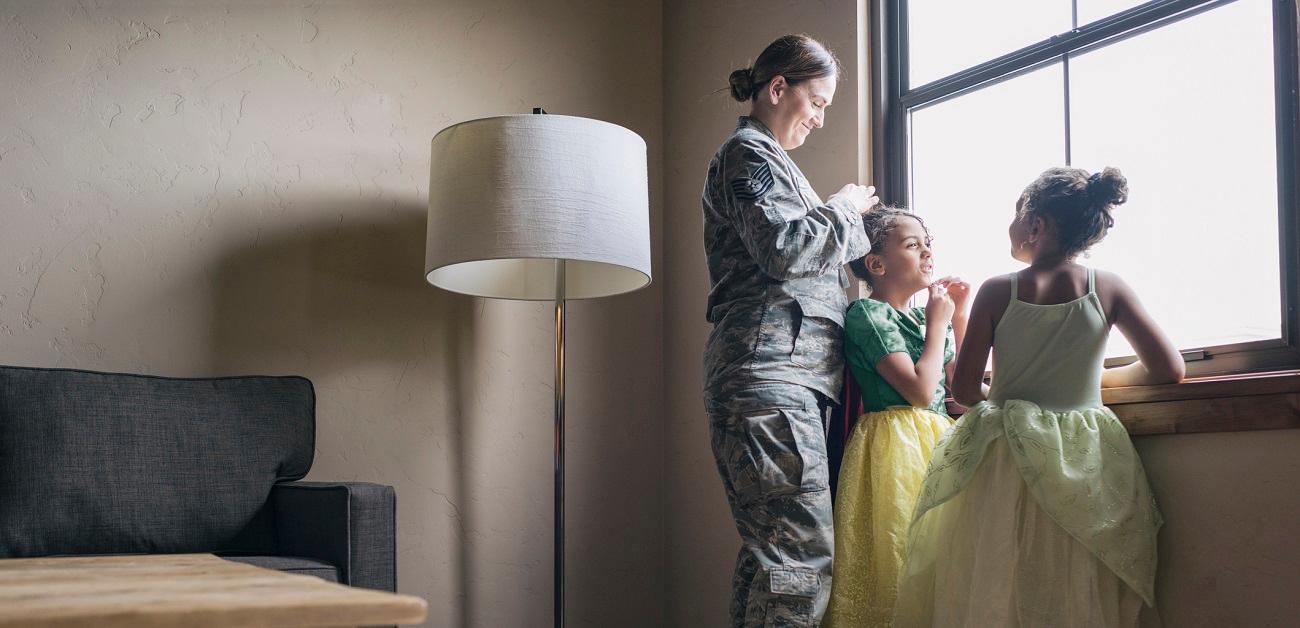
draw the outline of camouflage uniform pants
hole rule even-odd
[[[818,395],[806,387],[787,384],[761,384],[723,395],[706,394],[713,453],[742,542],[735,569],[730,614],[733,627],[817,627],[827,606],[830,589],[833,546],[832,516],[824,426]]]

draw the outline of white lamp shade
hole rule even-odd
[[[442,130],[432,139],[425,270],[428,283],[450,291],[485,297],[529,300],[578,299],[611,295],[639,289],[651,281],[646,143],[635,133],[618,125],[586,118],[546,114],[486,118],[460,123]],[[564,260],[564,294],[557,294],[556,269]]]

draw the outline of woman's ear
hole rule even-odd
[[[789,85],[784,76],[778,74],[772,77],[772,79],[767,83],[764,94],[769,104],[773,106],[777,105],[781,97],[788,91]]]

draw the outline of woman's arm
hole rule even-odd
[[[862,194],[837,194],[826,203],[815,207],[808,207],[782,157],[759,140],[743,140],[728,152],[726,160],[721,166],[724,176],[717,183],[721,185],[740,239],[764,273],[778,280],[820,276],[839,269],[843,265],[868,253],[870,245],[862,225],[860,214],[872,204],[872,198]]]
[[[1107,291],[1113,295],[1112,320],[1114,324],[1134,348],[1139,360],[1133,364],[1103,371],[1101,382],[1103,387],[1114,387],[1173,383],[1181,381],[1185,375],[1185,362],[1175,347],[1142,305],[1135,292],[1117,275],[1106,273]]]

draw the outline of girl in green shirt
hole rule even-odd
[[[944,385],[965,331],[968,284],[952,276],[934,280],[930,235],[921,219],[900,208],[885,208],[864,216],[864,225],[871,243],[871,253],[849,264],[856,275],[871,286],[870,298],[851,303],[845,317],[845,357],[862,391],[865,414],[857,420],[844,452],[834,512],[835,540],[834,578],[826,626],[889,626],[893,613],[897,577],[904,559],[907,529],[933,449],[953,422],[946,414]],[[926,307],[908,307],[909,298],[923,290],[929,291]]]

